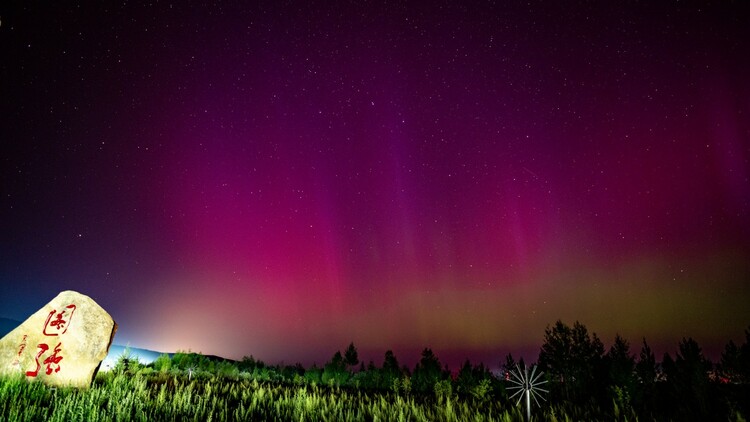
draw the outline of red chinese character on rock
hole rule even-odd
[[[40,365],[39,363],[39,359],[49,348],[47,344],[39,344],[38,347],[40,350],[35,358],[36,368],[35,370],[26,372],[26,376],[36,377],[38,374],[39,369]]]
[[[46,374],[48,375],[52,374],[54,365],[54,371],[55,373],[59,372],[60,368],[59,362],[64,358],[57,355],[61,350],[61,343],[58,343],[54,350],[53,354],[45,359],[43,363],[47,366],[46,370]]]
[[[69,325],[76,307],[73,303],[58,313],[55,309],[51,311],[45,323],[43,334],[47,336],[57,336],[63,334],[67,331]]]

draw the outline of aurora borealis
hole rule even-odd
[[[0,316],[22,320],[62,290],[71,289],[92,296],[120,325],[115,342],[162,351],[191,350],[234,358],[250,355],[271,362],[321,363],[353,340],[363,358],[380,363],[387,348],[405,362],[413,362],[425,346],[454,367],[466,357],[494,365],[509,351],[535,359],[548,323],[581,320],[608,345],[618,332],[638,348],[643,335],[659,351],[673,351],[682,336],[693,336],[714,359],[727,340],[741,338],[750,321],[750,38],[748,6],[740,2],[701,7],[672,2],[657,5],[602,2],[538,2],[498,5],[282,2],[157,3],[151,6],[127,2],[118,5],[0,4],[1,220]]]

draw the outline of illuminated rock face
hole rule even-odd
[[[28,380],[37,379],[51,386],[69,386],[81,388],[89,388],[101,362],[106,357],[117,327],[116,323],[108,313],[89,297],[73,291],[64,291],[20,325],[0,340],[0,374],[25,374]]]

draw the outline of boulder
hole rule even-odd
[[[108,313],[89,297],[74,291],[64,291],[0,340],[0,374],[24,374],[30,380],[37,379],[51,386],[69,386],[81,388],[89,388],[98,370],[102,360],[106,357],[116,331],[117,325]]]

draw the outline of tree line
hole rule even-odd
[[[644,337],[637,359],[627,340],[617,334],[611,347],[606,352],[602,342],[595,333],[590,335],[583,324],[577,322],[571,327],[558,320],[552,327],[547,327],[538,360],[539,368],[545,371],[550,381],[550,397],[552,401],[565,401],[579,406],[591,403],[602,405],[610,404],[615,409],[631,409],[637,415],[644,415],[667,419],[675,418],[681,420],[714,419],[719,415],[727,416],[739,412],[747,415],[750,393],[750,327],[745,332],[745,342],[738,347],[732,340],[726,345],[719,362],[714,364],[706,358],[697,342],[691,338],[683,338],[674,357],[666,352],[659,362]]]
[[[658,361],[646,340],[642,339],[639,352],[632,352],[630,342],[617,335],[608,351],[595,333],[590,334],[585,325],[576,322],[571,326],[558,321],[546,328],[537,363],[546,378],[548,391],[546,406],[570,406],[568,414],[576,414],[575,409],[605,409],[604,413],[615,418],[677,419],[684,420],[728,418],[734,415],[750,415],[750,326],[745,332],[745,342],[739,345],[731,341],[725,347],[719,362],[713,363],[706,358],[697,342],[691,338],[682,338],[673,357],[668,352]],[[120,359],[115,370],[189,373],[198,377],[247,377],[261,381],[379,391],[440,401],[452,397],[473,401],[480,404],[490,400],[510,401],[506,390],[511,371],[524,366],[523,358],[518,363],[510,353],[506,356],[499,371],[492,371],[482,363],[473,364],[467,359],[457,371],[451,371],[430,348],[425,348],[414,368],[401,365],[392,350],[386,351],[380,365],[360,361],[356,346],[352,342],[342,351],[337,351],[321,368],[316,365],[306,368],[301,365],[269,365],[251,356],[235,361],[183,352],[161,356],[149,366],[140,365],[132,359]],[[585,419],[587,414],[578,414]]]

